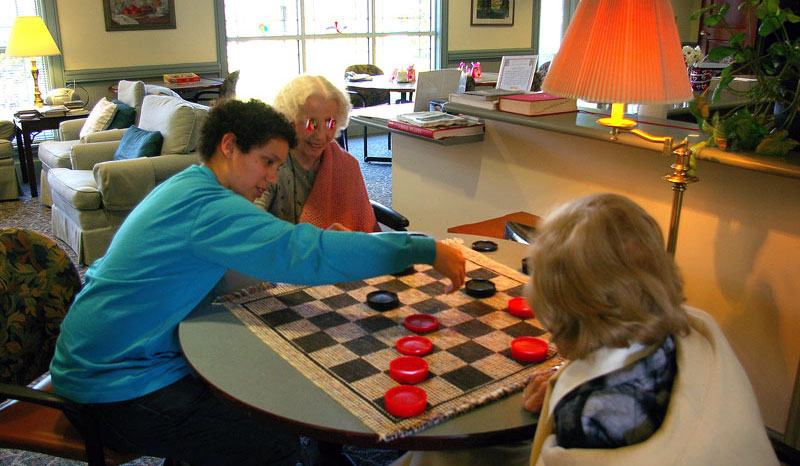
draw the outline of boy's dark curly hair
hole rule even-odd
[[[198,146],[200,157],[203,161],[209,161],[217,147],[226,133],[233,133],[236,137],[236,145],[243,152],[248,152],[252,147],[263,145],[275,138],[286,140],[292,149],[297,145],[297,139],[293,124],[288,121],[284,116],[270,106],[257,99],[252,99],[246,102],[235,100],[225,101],[213,107],[209,112],[201,128]]]

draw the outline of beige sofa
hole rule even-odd
[[[174,174],[199,161],[195,150],[200,126],[208,111],[208,107],[188,102],[176,97],[148,95],[144,98],[138,128],[161,131],[164,140],[160,156],[112,161],[119,140],[75,144],[70,151],[70,168],[56,167],[49,170],[47,179],[52,193],[52,206],[51,217],[53,234],[67,243],[78,255],[80,262],[88,265],[104,254],[114,234],[131,210],[156,186]],[[127,130],[117,130],[120,137]]]
[[[48,178],[49,171],[54,168],[71,168],[70,151],[75,144],[112,140],[117,140],[121,137],[118,130],[103,131],[90,134],[81,141],[79,134],[87,118],[80,118],[62,122],[59,126],[60,140],[46,141],[40,143],[37,156],[41,163],[40,196],[40,202],[48,206],[52,206],[52,198]],[[120,80],[117,86],[117,99],[122,102],[133,107],[136,111],[135,125],[139,122],[141,106],[146,92],[145,84],[141,81],[132,81]]]

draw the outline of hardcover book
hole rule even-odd
[[[414,134],[436,140],[452,137],[463,136],[467,136],[484,133],[484,123],[478,123],[466,125],[455,125],[440,127],[422,127],[394,120],[389,120],[387,124],[389,128]]]
[[[498,109],[505,112],[529,116],[534,116],[573,112],[577,111],[577,101],[574,99],[567,99],[543,92],[537,92],[535,93],[523,94],[501,97],[499,100]]]

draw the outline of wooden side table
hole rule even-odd
[[[19,155],[20,164],[23,177],[23,182],[27,181],[29,183],[32,197],[38,197],[37,185],[35,168],[32,153],[32,141],[34,137],[42,131],[58,129],[61,122],[74,119],[86,117],[90,112],[84,110],[83,112],[68,113],[68,115],[31,118],[20,118],[15,116],[13,121],[17,128],[16,136]]]

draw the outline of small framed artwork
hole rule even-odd
[[[102,0],[103,5],[106,31],[150,30],[157,29],[176,29],[174,0],[151,0],[146,2],[139,0]]]
[[[515,0],[471,0],[471,26],[513,26],[514,22],[514,6]]]

